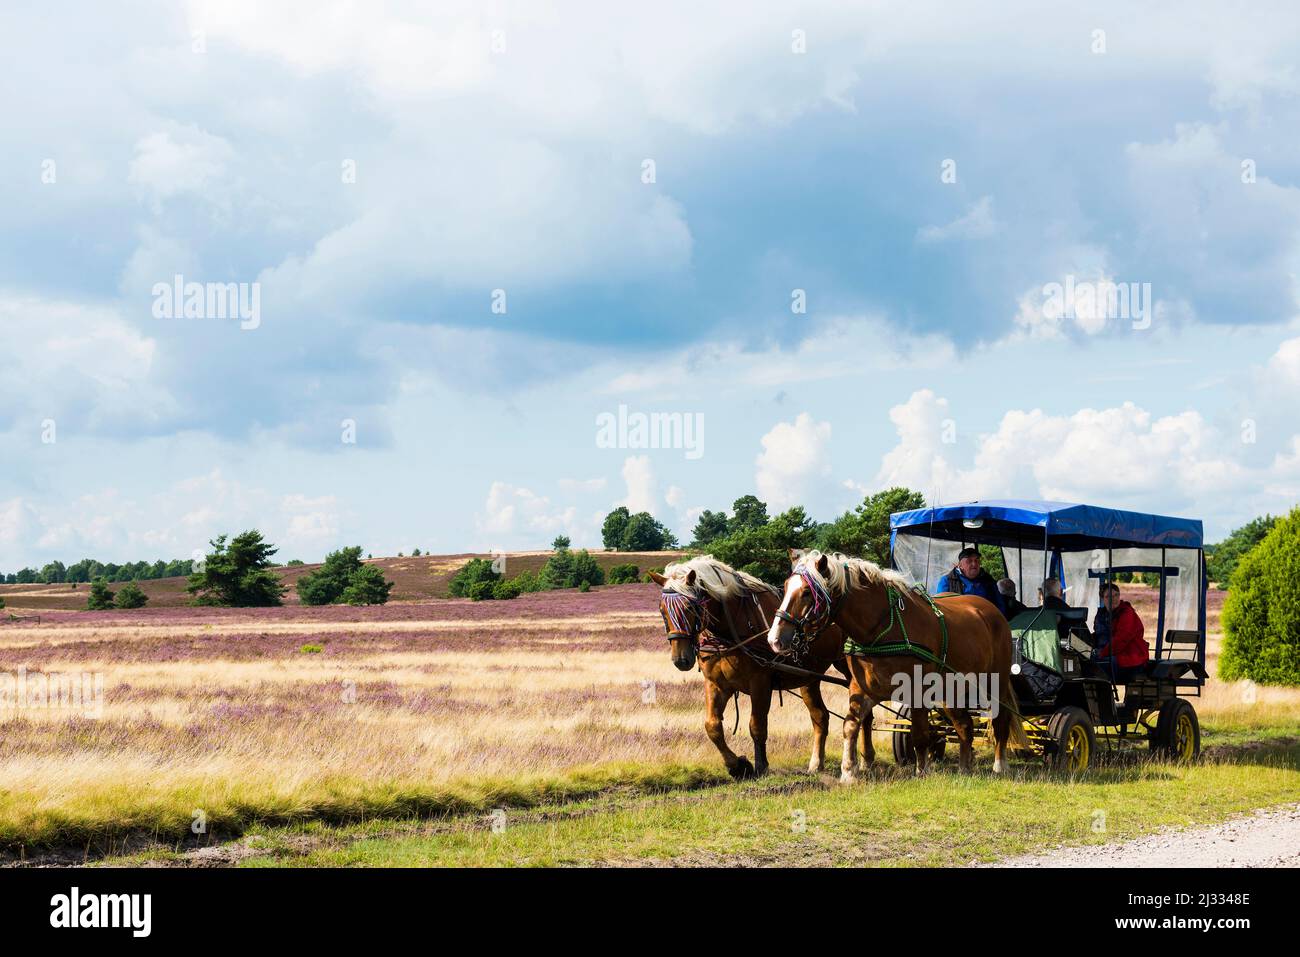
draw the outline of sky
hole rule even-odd
[[[191,557],[214,536],[258,526],[286,558],[312,560],[349,543],[376,554],[543,548],[558,534],[597,547],[602,516],[618,505],[650,511],[686,541],[699,513],[755,492],[775,511],[799,504],[826,521],[885,486],[907,484],[935,502],[1004,497],[1048,498],[1202,518],[1210,541],[1257,515],[1300,503],[1300,312],[1300,9],[1293,4],[957,3],[558,3],[142,2],[11,4],[0,15],[0,571],[88,557],[111,561]],[[652,448],[639,421],[671,424]]]

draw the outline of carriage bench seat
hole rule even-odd
[[[1167,631],[1161,647],[1161,657],[1148,662],[1145,668],[1145,673],[1156,680],[1181,678],[1190,672],[1202,679],[1209,677],[1204,666],[1192,658],[1172,657],[1180,649],[1189,650],[1194,655],[1200,644],[1200,634],[1194,630],[1176,630],[1172,629]]]

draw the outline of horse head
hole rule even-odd
[[[650,579],[661,586],[659,610],[665,626],[672,661],[677,670],[688,671],[694,667],[698,653],[699,636],[708,625],[709,618],[708,599],[669,587],[669,579],[650,571]],[[683,580],[686,590],[694,590],[696,582],[696,572],[690,569]]]
[[[790,549],[792,573],[785,582],[781,604],[775,613],[768,634],[768,642],[773,652],[780,654],[789,650],[796,636],[812,639],[827,627],[832,618],[831,598],[825,584],[830,576],[830,561],[828,556],[820,553],[808,564],[803,550]]]

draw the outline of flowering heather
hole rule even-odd
[[[42,612],[42,622],[0,626],[0,672],[73,670],[104,674],[104,702],[98,719],[47,708],[0,715],[0,852],[27,844],[96,839],[136,829],[187,840],[192,810],[204,809],[216,840],[257,820],[350,819],[498,806],[503,801],[533,801],[565,787],[588,788],[626,781],[698,781],[723,773],[716,751],[703,733],[703,685],[697,671],[683,674],[670,665],[655,585],[635,585],[537,593],[502,602],[435,600],[362,608],[340,606],[261,609],[151,608],[129,612]],[[775,765],[803,766],[809,731],[807,713],[796,697],[772,706],[769,751]],[[1296,703],[1261,688],[1258,708],[1294,708]],[[747,700],[741,699],[739,748],[747,752]],[[827,704],[842,714],[845,692],[828,686]]]

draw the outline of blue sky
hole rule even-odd
[[[613,12],[605,5],[528,3],[256,3],[10,5],[1,14],[0,319],[6,334],[0,369],[0,570],[91,555],[110,560],[187,556],[218,534],[257,524],[290,556],[310,560],[346,543],[379,553],[544,547],[556,533],[597,545],[600,518],[617,503],[650,510],[686,538],[697,514],[749,492],[829,518],[886,484],[905,483],[945,500],[1012,495],[1071,499],[1203,517],[1212,538],[1260,512],[1287,510],[1300,500],[1300,448],[1291,411],[1300,397],[1300,73],[1300,10],[1252,4],[1249,16],[1210,4],[1045,9],[1041,3],[999,3],[996,14],[943,3],[677,5]],[[701,451],[600,447],[595,422],[623,405],[633,412],[690,414],[704,423]],[[261,303],[256,329],[220,317],[157,318],[155,285],[185,282],[257,284]],[[1150,289],[1149,323],[1104,309],[1053,313],[1045,288],[1068,281]]]

